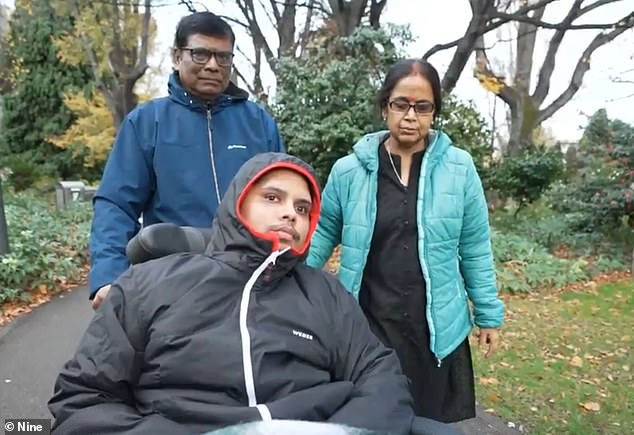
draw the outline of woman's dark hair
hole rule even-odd
[[[397,83],[402,79],[408,76],[418,74],[427,80],[431,86],[433,94],[433,102],[435,107],[434,116],[436,117],[441,113],[442,107],[442,93],[439,75],[436,69],[428,62],[422,59],[404,59],[397,62],[389,69],[381,88],[377,93],[376,101],[380,111],[384,110],[387,106],[389,97]]]
[[[191,35],[200,34],[213,37],[228,38],[233,46],[235,41],[235,36],[229,24],[221,18],[211,12],[206,11],[202,12],[197,12],[182,18],[177,27],[174,43],[175,48],[182,48],[186,46]]]

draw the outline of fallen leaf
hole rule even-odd
[[[599,411],[600,409],[600,404],[595,402],[585,402],[580,404],[583,408],[589,411]]]
[[[579,368],[583,367],[583,361],[579,356],[575,356],[571,359],[570,363],[573,367],[577,367]]]
[[[499,383],[499,381],[495,378],[489,378],[483,377],[479,380],[481,384],[486,385],[498,385]]]

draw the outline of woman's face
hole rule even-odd
[[[383,110],[383,114],[392,137],[401,147],[410,148],[419,144],[425,139],[433,122],[435,110],[432,87],[428,80],[418,74],[405,76],[397,83],[389,97],[386,106]]]

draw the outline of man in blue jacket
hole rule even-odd
[[[123,122],[106,165],[102,180],[94,200],[94,213],[90,243],[91,262],[90,281],[90,297],[94,309],[98,308],[110,289],[110,285],[129,265],[125,255],[125,246],[139,229],[141,216],[144,225],[166,222],[197,227],[210,227],[218,205],[231,180],[242,164],[255,154],[271,151],[285,152],[276,123],[263,108],[247,100],[248,94],[230,82],[235,37],[231,28],[224,20],[209,12],[198,12],[183,18],[177,27],[173,52],[174,71],[169,80],[169,96],[152,100],[132,111]]]

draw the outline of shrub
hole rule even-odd
[[[593,116],[584,133],[580,146],[580,154],[583,165],[568,185],[555,185],[549,195],[551,206],[562,213],[579,213],[584,217],[578,221],[579,228],[588,231],[603,231],[624,225],[634,229],[634,127],[617,120],[609,120],[604,110],[600,110]]]
[[[5,209],[9,233],[10,253],[0,258],[0,303],[15,299],[29,299],[31,289],[77,279],[81,271],[81,266],[86,263],[91,214],[91,209],[88,203],[72,204],[68,210],[58,211],[53,207],[52,203],[30,191],[26,191],[16,195],[5,194]]]
[[[539,199],[552,183],[561,177],[564,166],[561,151],[541,146],[530,145],[522,154],[515,156],[508,156],[491,171],[489,180],[490,187],[498,191],[503,195],[513,198],[519,204],[518,211],[527,205]]]
[[[530,292],[543,288],[562,288],[570,284],[587,280],[600,273],[609,270],[623,270],[627,267],[620,261],[600,256],[591,259],[587,257],[561,258],[552,254],[543,246],[522,235],[511,233],[502,233],[494,230],[492,238],[493,242],[493,250],[499,287],[503,292],[518,293]]]

